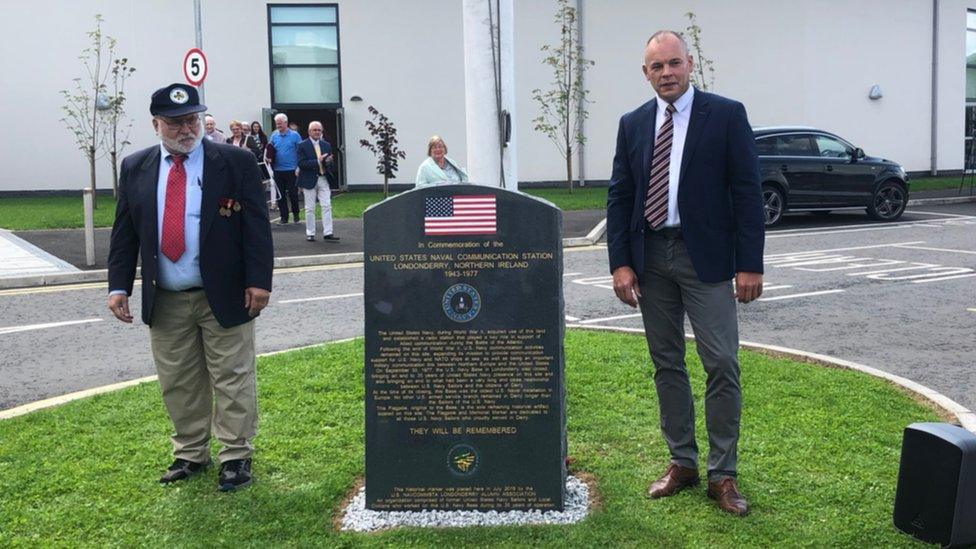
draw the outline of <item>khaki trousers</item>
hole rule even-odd
[[[214,317],[203,291],[175,292],[157,289],[150,333],[152,350],[164,402],[175,429],[172,439],[174,457],[200,463],[208,461],[210,454],[209,442],[212,431],[222,446],[217,458],[219,462],[250,458],[253,452],[251,441],[257,432],[256,364],[253,321],[230,328],[223,328]]]

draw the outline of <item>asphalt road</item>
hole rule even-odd
[[[790,216],[766,237],[766,290],[761,301],[740,307],[740,333],[743,340],[790,347],[855,361],[912,379],[942,393],[969,408],[976,408],[976,205],[970,204],[920,207],[910,210],[899,223],[869,223],[862,213]],[[90,284],[67,287],[0,291],[0,410],[53,396],[154,374],[148,343],[148,330],[138,322],[124,326],[105,310],[105,284]],[[256,323],[259,353],[362,335],[362,265],[349,265],[276,270],[272,304]],[[564,256],[566,313],[570,321],[588,325],[641,327],[636,311],[616,301],[610,288],[604,247],[568,249]],[[139,296],[133,296],[137,318]]]

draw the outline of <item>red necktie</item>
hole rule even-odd
[[[186,192],[186,173],[183,164],[186,156],[178,155],[170,155],[171,164],[167,180],[161,242],[161,252],[174,263],[182,256],[185,250],[185,237],[184,233]]]
[[[672,146],[673,130],[673,123],[672,116],[677,109],[670,103],[666,110],[665,119],[656,137],[652,159],[651,173],[645,205],[644,215],[652,229],[659,227],[668,217],[670,159]]]

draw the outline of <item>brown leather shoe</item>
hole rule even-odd
[[[730,477],[726,477],[716,482],[708,482],[707,493],[708,497],[716,500],[720,509],[726,512],[739,516],[745,516],[749,512],[748,505],[746,500],[739,491],[737,487],[736,479]]]
[[[675,495],[681,490],[688,487],[699,485],[700,479],[697,469],[682,466],[675,463],[670,463],[664,474],[657,480],[651,484],[648,490],[648,496],[653,499]]]

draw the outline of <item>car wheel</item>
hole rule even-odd
[[[783,193],[778,187],[771,185],[763,185],[762,190],[762,196],[765,226],[770,227],[775,225],[780,221],[785,208],[785,201]]]
[[[895,182],[885,182],[880,185],[872,196],[871,202],[867,209],[868,215],[873,219],[885,221],[894,221],[901,217],[905,209],[907,202],[907,194],[903,186]]]

